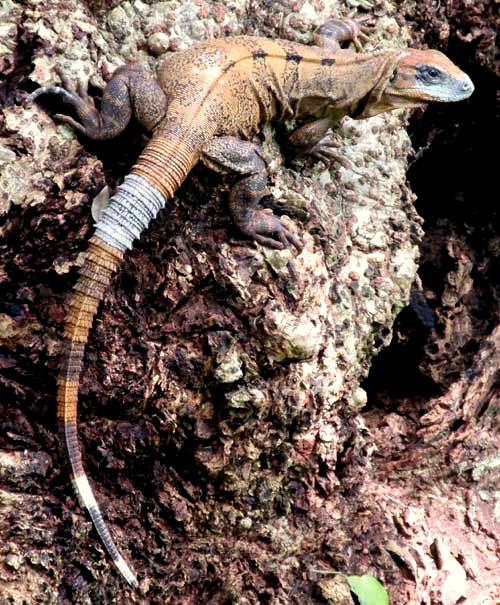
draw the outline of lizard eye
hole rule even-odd
[[[390,84],[391,83],[394,83],[396,79],[398,74],[397,69],[395,69],[392,73],[389,79]]]
[[[433,83],[437,82],[441,80],[443,76],[443,72],[438,68],[434,66],[430,65],[423,64],[416,66],[416,76],[420,79],[427,82]]]

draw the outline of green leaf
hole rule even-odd
[[[348,576],[347,580],[351,590],[356,596],[359,599],[360,605],[389,605],[389,597],[385,588],[375,577],[368,575],[361,576]]]

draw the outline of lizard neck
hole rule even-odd
[[[370,116],[369,110],[376,105],[382,95],[387,83],[401,56],[401,51],[382,51],[371,53],[357,53],[347,50],[331,51],[317,48],[316,54],[298,65],[303,71],[296,88],[286,91],[294,116],[299,118],[311,116],[320,118],[333,113],[347,115],[356,119]]]
[[[387,110],[389,108],[381,101],[391,76],[395,71],[402,57],[406,54],[405,51],[386,51],[385,53],[381,53],[380,58],[372,75],[372,86],[366,93],[354,102],[349,109],[348,115],[354,119],[364,119],[378,114]]]

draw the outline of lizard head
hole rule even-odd
[[[470,78],[442,53],[435,50],[422,50],[410,49],[400,54],[388,75],[371,93],[371,100],[364,109],[362,117],[367,117],[402,107],[414,107],[427,102],[452,102],[467,99],[474,90],[474,86]]]
[[[407,101],[411,104],[415,103],[433,101],[450,102],[463,100],[469,97],[474,90],[474,86],[468,75],[463,72],[441,52],[434,50],[419,50],[411,49],[401,59],[389,79],[385,94]]]

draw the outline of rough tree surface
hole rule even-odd
[[[491,605],[497,602],[499,542],[499,395],[500,337],[498,208],[487,193],[497,175],[490,153],[495,84],[493,4],[478,2],[415,2],[297,0],[272,3],[261,0],[139,2],[57,0],[53,2],[0,0],[0,593],[0,603],[332,604],[353,604],[344,575],[373,574],[387,587],[394,605],[469,603]],[[355,9],[374,26],[370,38],[379,46],[429,45],[446,53],[470,74],[477,88],[470,102],[418,112],[408,123],[417,153],[412,155],[404,111],[357,122],[345,119],[338,130],[339,152],[350,162],[329,167],[284,158],[278,143],[292,125],[266,126],[261,134],[275,198],[307,245],[296,261],[297,277],[286,270],[291,252],[270,252],[241,239],[232,228],[225,205],[231,181],[198,166],[116,275],[91,334],[80,394],[80,434],[88,471],[114,536],[141,579],[142,595],[125,588],[105,554],[85,512],[75,502],[55,424],[55,386],[67,298],[92,229],[91,206],[101,189],[119,184],[145,144],[145,135],[134,125],[114,141],[93,144],[50,118],[62,107],[55,98],[27,108],[22,102],[28,91],[57,80],[56,65],[72,80],[89,79],[91,94],[98,95],[107,73],[132,58],[154,67],[165,52],[184,48],[210,37],[252,34],[309,42],[315,25]],[[409,174],[418,202],[405,180],[409,157],[412,162]],[[422,289],[412,288],[420,262]]]

